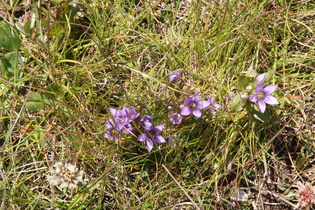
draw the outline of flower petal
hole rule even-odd
[[[146,142],[147,148],[149,152],[152,150],[153,146],[153,141],[150,139],[149,138]]]
[[[264,113],[266,108],[266,105],[264,101],[258,101],[258,106],[262,113]]]
[[[264,90],[263,85],[259,83],[257,83],[256,86],[256,93],[261,92]]]
[[[191,111],[190,107],[186,106],[184,106],[181,111],[181,115],[182,115],[186,116],[191,114],[192,113],[192,109]]]
[[[256,82],[259,83],[263,84],[265,80],[266,76],[266,73],[264,73],[260,75],[256,78]]]
[[[112,119],[108,119],[110,120],[106,120],[105,125],[108,130],[113,130],[114,128],[114,123]]]
[[[165,141],[166,140],[162,137],[163,136],[158,135],[154,136],[154,141],[158,142],[159,143],[164,143]]]
[[[62,182],[60,186],[60,188],[64,188],[68,187],[70,183],[66,182]]]
[[[257,102],[258,100],[258,96],[259,95],[255,94],[249,97],[251,98],[249,100],[252,102]]]
[[[122,127],[122,132],[127,133],[131,133],[134,129],[132,125],[130,124],[125,124],[123,128]]]
[[[193,97],[193,102],[196,103],[199,101],[200,97],[200,92],[197,92]]]
[[[265,97],[264,102],[268,104],[274,105],[279,104],[278,100],[274,97],[269,95]]]
[[[200,118],[202,116],[202,112],[201,114],[200,110],[196,109],[197,110],[193,110],[193,114],[196,118]]]
[[[220,109],[222,107],[218,104],[214,104],[213,107],[213,109]]]
[[[180,71],[176,71],[174,72],[168,76],[168,81],[171,82],[175,82],[180,76],[181,71],[180,73]]]
[[[53,185],[57,185],[61,184],[62,180],[61,182],[61,177],[59,176],[47,176],[48,181]]]
[[[152,127],[152,123],[150,122],[143,121],[145,122],[142,122],[143,127],[147,130],[150,130]]]
[[[157,135],[158,134],[163,130],[164,126],[163,124],[161,125],[155,126],[155,127],[150,130],[150,131],[153,135]]]
[[[269,95],[273,93],[277,87],[277,85],[269,85],[265,87],[263,91],[266,95]]]
[[[205,100],[197,102],[197,109],[203,109],[210,105],[210,102]]]
[[[110,108],[110,114],[111,112],[112,116],[117,117],[119,114],[120,116],[120,111],[114,108]]]
[[[113,138],[113,136],[111,132],[106,132],[104,135],[105,138]]]
[[[143,133],[138,136],[138,141],[143,142],[143,141],[147,141],[148,139],[147,134],[145,133]]]
[[[189,97],[186,97],[184,104],[184,105],[188,106],[192,103],[194,102],[193,98]]]

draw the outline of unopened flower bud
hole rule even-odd
[[[245,93],[241,93],[241,99],[245,101],[248,100],[249,96],[249,95],[246,91]]]

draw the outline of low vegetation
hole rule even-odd
[[[74,1],[59,0],[46,1],[6,0],[0,2],[0,134],[0,187],[1,209],[281,209],[311,209],[315,200],[315,155],[315,112],[314,108],[315,88],[315,2],[306,0],[223,1],[219,0],[198,1],[180,0],[169,1],[153,0],[106,1],[102,0]]]

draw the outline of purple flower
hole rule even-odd
[[[266,73],[264,73],[260,75],[256,78],[256,82],[262,84],[263,84],[266,78]]]
[[[105,123],[106,128],[107,126],[108,133],[107,131],[104,135],[105,138],[112,138],[116,141],[114,142],[118,142],[119,138],[119,134],[117,130],[115,129],[113,120],[111,119],[107,120]]]
[[[137,118],[140,114],[139,112],[138,114],[133,106],[130,106],[130,108],[123,106],[122,111],[124,115],[128,120],[132,121]]]
[[[208,100],[209,104],[210,102],[210,106],[211,107],[207,108],[211,113],[211,114],[215,115],[216,114],[216,110],[221,108],[222,107],[218,104],[214,103],[214,98],[212,97],[211,96]]]
[[[139,113],[136,113],[135,109],[131,106],[130,108],[123,106],[122,111],[112,108],[110,108],[110,111],[113,117],[113,122],[110,123],[114,123],[113,125],[118,132],[130,133],[133,129],[133,128],[130,123],[136,118],[139,116]],[[109,127],[108,129],[110,129]]]
[[[145,130],[151,130],[153,126],[153,117],[151,116],[144,116],[140,121],[141,125],[143,126]]]
[[[205,100],[201,101],[199,101],[200,96],[200,92],[198,92],[192,97],[186,97],[185,101],[183,105],[181,105],[181,115],[186,116],[191,114],[191,113],[197,118],[201,117],[202,113],[201,114],[200,110],[205,108],[210,105],[210,102]]]
[[[266,108],[266,104],[274,105],[279,104],[278,100],[274,97],[269,94],[272,94],[274,92],[277,87],[277,85],[271,85],[267,86],[264,88],[262,84],[258,83],[257,82],[256,89],[256,94],[250,96],[250,101],[255,103],[256,101],[258,104],[258,106],[262,113],[264,113]]]
[[[176,71],[172,73],[168,76],[168,81],[170,82],[174,82],[179,79],[181,72],[180,71]]]
[[[153,127],[153,117],[151,116],[144,116],[140,121],[141,124],[144,128],[145,130],[146,131],[138,136],[138,141],[143,142],[145,141],[146,142],[146,146],[149,152],[152,150],[154,142],[163,143],[165,142],[165,139],[160,135],[158,134],[163,130],[164,126],[165,125],[160,125]]]
[[[105,122],[105,126],[106,126],[108,131],[104,135],[105,138],[113,138],[117,143],[118,141],[119,133],[130,133],[133,131],[133,127],[130,123],[140,115],[131,105],[128,109],[128,107],[123,106],[121,111],[117,109],[113,108],[110,108],[110,112],[114,119],[110,119]]]
[[[183,118],[182,117],[180,114],[173,113],[171,114],[172,118],[171,120],[172,124],[181,124]]]
[[[228,100],[228,104],[232,104],[232,100],[235,96],[235,92],[232,92],[231,96],[229,95],[225,95],[225,96]]]
[[[178,138],[176,134],[174,134],[174,135],[169,137],[168,140],[169,140],[168,144],[171,145],[177,146],[176,145],[177,140],[178,142]]]

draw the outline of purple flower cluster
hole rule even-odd
[[[124,133],[131,133],[134,129],[132,125],[131,126],[131,122],[137,118],[140,114],[136,112],[135,108],[131,106],[129,108],[124,106],[123,105],[122,110],[118,110],[114,108],[110,108],[110,112],[113,118],[106,121],[105,124],[107,128],[108,132],[107,131],[104,135],[105,138],[113,138],[117,143],[119,139],[119,134],[123,132]]]
[[[240,100],[247,102],[249,101],[257,104],[261,112],[265,112],[266,108],[266,104],[274,105],[279,103],[277,99],[271,95],[276,89],[278,85],[269,85],[265,87],[263,85],[266,79],[266,73],[265,73],[258,76],[252,84],[246,86],[245,91],[239,94],[238,99],[233,92],[231,96],[226,96],[228,103],[233,105],[236,101],[238,104]],[[134,120],[139,117],[140,114],[131,106],[129,107],[123,106],[121,110],[110,108],[110,112],[112,116],[112,119],[108,119],[105,123],[108,131],[104,135],[105,138],[113,138],[117,143],[119,139],[119,135],[123,133],[136,135],[133,131],[135,130],[133,125],[135,125]],[[187,116],[192,114],[195,118],[200,118],[202,114],[201,110],[205,110],[214,115],[218,112],[216,111],[222,107],[215,102],[212,96],[206,100],[200,100],[201,94],[202,93],[198,92],[191,97],[186,97],[183,104],[180,107],[180,114],[176,113],[171,113],[171,123],[175,125],[181,124],[183,120],[183,116]],[[164,124],[154,126],[153,117],[146,115],[140,121],[140,125],[137,130],[137,132],[142,131],[137,138],[139,142],[145,142],[147,148],[149,152],[153,149],[155,143],[166,143],[165,139],[160,134],[164,128]],[[180,71],[174,71],[168,78],[169,82],[174,82],[179,79],[181,73]],[[175,145],[178,138],[176,134],[169,137],[169,144]],[[257,89],[252,88],[255,84]],[[234,100],[232,103],[232,97]]]
[[[106,121],[105,124],[108,131],[104,135],[105,138],[113,138],[117,143],[119,139],[119,134],[124,133],[128,134],[133,132],[134,128],[131,124],[140,114],[136,112],[135,108],[131,106],[129,108],[124,106],[123,105],[122,110],[119,110],[114,108],[110,108],[110,112],[113,118]],[[140,142],[146,142],[146,146],[149,152],[153,149],[154,142],[163,143],[166,141],[160,134],[164,127],[164,125],[153,126],[153,116],[145,116],[139,121],[144,130],[144,132],[137,137]]]

